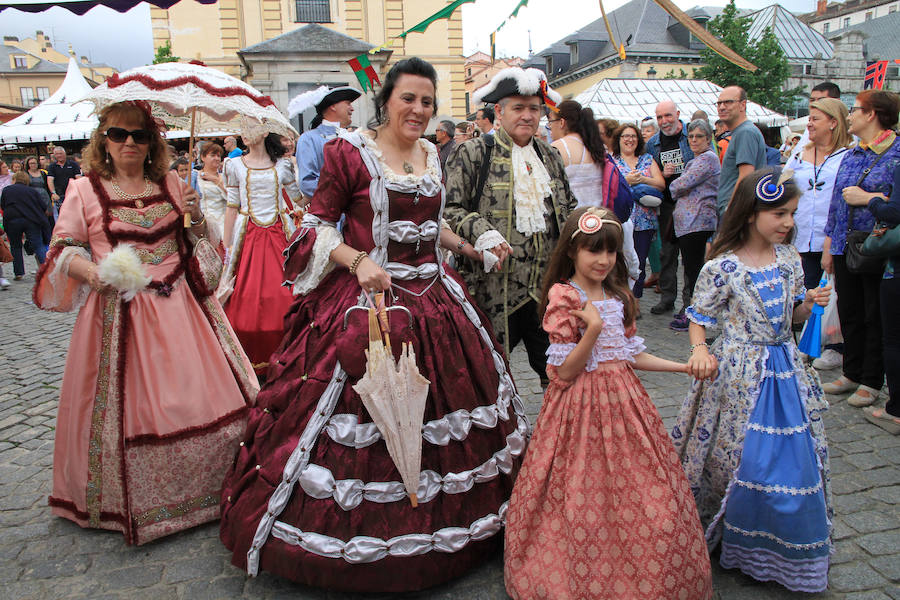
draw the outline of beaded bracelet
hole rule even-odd
[[[460,239],[460,240],[457,244],[457,250],[458,252],[462,250],[468,242],[464,239]]]
[[[690,347],[690,351],[692,355],[694,351],[697,347],[698,347],[702,346],[707,348],[708,351],[709,347],[707,343],[706,342],[702,342],[697,344],[692,344]]]
[[[349,269],[350,274],[355,275],[358,267],[363,258],[368,256],[367,252],[361,250],[356,256],[352,262]]]

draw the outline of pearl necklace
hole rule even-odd
[[[111,186],[113,190],[121,199],[134,201],[136,208],[144,208],[144,203],[140,200],[151,195],[153,187],[152,188],[152,183],[145,175],[144,179],[145,183],[145,188],[142,192],[133,194],[125,192],[121,189],[115,177],[111,178]]]

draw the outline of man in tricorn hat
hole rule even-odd
[[[546,383],[546,351],[550,343],[537,312],[541,281],[549,256],[556,244],[565,221],[577,202],[570,190],[562,161],[557,151],[536,135],[544,105],[554,109],[561,97],[547,86],[545,74],[539,70],[514,67],[502,70],[490,82],[475,93],[475,103],[494,103],[500,127],[495,135],[476,138],[459,145],[449,158],[446,167],[446,218],[455,232],[485,256],[484,264],[476,265],[466,277],[476,300],[491,319],[495,333],[508,353],[522,340],[525,345],[531,366]]]
[[[323,86],[300,95],[291,100],[288,107],[290,119],[312,107],[316,108],[316,115],[310,124],[312,128],[301,135],[297,142],[295,155],[297,160],[300,189],[307,202],[312,198],[318,184],[319,174],[323,164],[323,149],[326,142],[336,136],[340,128],[347,128],[350,124],[353,111],[352,102],[361,96],[361,92],[349,86],[330,88]]]

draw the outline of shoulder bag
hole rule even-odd
[[[865,240],[861,248],[861,252],[868,257],[883,258],[887,258],[900,255],[900,225],[892,227],[876,227],[870,235]]]
[[[846,245],[844,252],[846,266],[850,272],[858,274],[881,274],[884,270],[884,258],[866,255],[863,251],[862,247],[872,232],[852,230],[855,208],[851,206],[848,212],[848,219]],[[887,151],[878,156],[872,164],[865,169],[856,183],[859,187],[874,167],[887,153]]]

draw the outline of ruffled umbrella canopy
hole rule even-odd
[[[298,135],[296,131],[270,98],[246,83],[215,69],[200,64],[171,62],[139,67],[115,74],[90,92],[85,99],[94,103],[98,111],[108,104],[132,100],[149,101],[155,115],[161,118],[170,128],[191,131],[196,135],[223,131],[241,131],[242,117],[255,120],[268,131],[288,136]]]
[[[172,129],[190,131],[189,153],[192,154],[195,135],[226,130],[252,131],[256,133],[275,133],[293,138],[297,133],[271,99],[243,81],[201,64],[172,62],[139,67],[115,74],[90,92],[84,99],[94,103],[98,112],[107,105],[127,101],[148,101],[154,115],[160,118]],[[185,228],[190,227],[190,216],[185,213]]]

